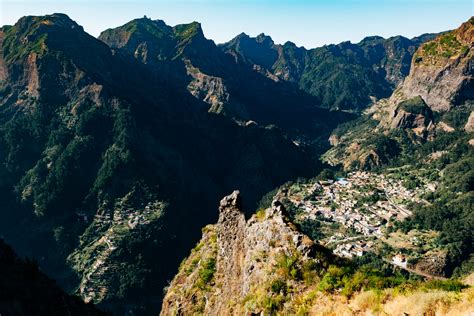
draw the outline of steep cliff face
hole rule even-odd
[[[384,128],[389,126],[393,128],[433,128],[438,124],[442,130],[449,130],[442,117],[434,121],[431,111],[442,113],[450,112],[454,107],[464,106],[469,109],[474,99],[474,43],[474,17],[467,22],[463,23],[458,29],[441,35],[435,39],[422,45],[414,55],[410,73],[399,88],[392,95],[389,99],[373,105],[369,112],[373,117],[381,122],[379,127]],[[400,125],[400,110],[420,116],[417,124],[413,125],[413,120],[405,120],[406,124]]]
[[[413,58],[411,72],[404,82],[401,91],[408,99],[420,95],[432,110],[441,112],[447,111],[457,104],[461,104],[466,100],[470,100],[474,99],[474,65],[473,61],[474,53],[474,17],[467,22],[463,23],[459,28],[451,32],[441,35],[434,40],[424,44],[417,51]]]
[[[427,133],[434,130],[433,113],[420,96],[410,99],[399,103],[391,115],[392,116],[392,120],[390,124],[390,128],[397,129],[409,129],[413,130],[415,134],[421,138],[426,138],[428,137]]]

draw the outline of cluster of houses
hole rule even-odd
[[[367,241],[360,240],[352,242],[344,243],[337,245],[335,249],[334,248],[333,253],[341,257],[352,258],[357,256],[358,257],[362,256],[368,252],[373,246],[374,245],[373,241]]]
[[[334,180],[317,181],[303,188],[304,193],[287,196],[296,206],[302,210],[301,219],[318,219],[337,223],[352,230],[350,235],[354,236],[354,233],[366,240],[370,237],[380,238],[383,234],[384,226],[392,219],[403,220],[412,213],[404,206],[409,202],[420,202],[419,192],[405,188],[401,180],[397,180],[385,175],[358,171],[347,174],[347,178],[341,178]],[[358,237],[358,241],[339,242],[334,251],[335,254],[345,257],[361,256],[373,246],[372,241],[362,241]],[[402,266],[403,262],[395,261],[398,265]]]

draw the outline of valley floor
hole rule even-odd
[[[393,224],[403,220],[412,214],[410,209],[412,205],[419,203],[428,204],[423,198],[424,194],[435,191],[437,186],[437,182],[425,180],[424,184],[411,189],[407,188],[405,182],[397,178],[397,169],[385,174],[358,171],[349,173],[346,178],[337,178],[337,180],[311,180],[306,183],[295,183],[285,191],[285,198],[291,203],[295,213],[295,221],[307,227],[316,226],[320,231],[316,237],[320,244],[331,249],[335,255],[347,258],[361,257],[368,253],[376,253],[385,261],[400,268],[427,278],[442,278],[444,277],[417,267],[417,263],[430,260],[437,256],[444,257],[444,250],[436,244],[436,239],[439,234],[434,231],[410,231],[407,235],[393,229]]]

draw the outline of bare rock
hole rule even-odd
[[[417,96],[421,96],[431,109],[435,111],[442,112],[450,110],[455,104],[461,103],[465,100],[474,98],[473,79],[474,69],[473,65],[474,49],[474,26],[472,22],[468,21],[455,30],[446,34],[440,36],[434,40],[426,43],[419,48],[415,54],[413,59],[410,73],[403,83],[402,88],[403,93],[408,99]]]
[[[473,110],[470,114],[470,115],[467,122],[464,127],[464,130],[467,132],[473,132],[474,130],[474,112]]]

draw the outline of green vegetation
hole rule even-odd
[[[422,48],[422,55],[431,57],[435,57],[440,56],[445,58],[449,58],[456,55],[463,54],[467,53],[469,49],[467,45],[463,45],[459,41],[454,32],[449,32],[442,35],[436,39],[423,45]]]
[[[299,266],[300,262],[300,254],[296,252],[290,255],[288,255],[282,252],[276,258],[276,266],[282,276],[287,279],[300,279],[302,275],[301,271],[301,267]]]
[[[432,280],[424,283],[422,287],[426,289],[435,289],[452,292],[459,292],[463,289],[469,287],[463,283],[462,283],[457,280]]]
[[[287,289],[287,285],[285,281],[281,279],[277,279],[272,282],[270,287],[272,292],[277,294],[281,293],[284,295],[286,295]]]
[[[420,114],[426,117],[432,117],[433,115],[431,110],[426,104],[420,96],[418,96],[413,98],[400,102],[398,106],[401,109],[409,113],[416,114]]]
[[[255,214],[256,218],[260,221],[261,221],[265,218],[266,214],[266,210],[263,208],[261,208],[257,210]]]
[[[458,106],[443,114],[439,121],[441,121],[445,122],[450,126],[457,129],[463,129],[465,125],[466,124],[470,114],[474,109],[474,104],[466,104],[464,105]]]
[[[14,26],[7,28],[3,45],[4,54],[6,62],[12,62],[23,59],[33,52],[40,55],[47,51],[46,41],[48,37],[48,33],[43,33],[39,30],[48,26],[49,20],[45,18],[35,17],[29,17],[34,21],[24,21],[27,23],[31,23],[36,26],[32,29],[28,28],[21,28],[18,26]],[[25,38],[26,42],[25,45],[21,45],[15,40],[19,38]]]
[[[213,280],[215,272],[216,272],[216,259],[214,258],[208,258],[208,259],[204,261],[201,265],[201,267],[198,272],[199,276],[199,278],[197,282],[197,286],[202,289],[203,288],[207,285]]]

